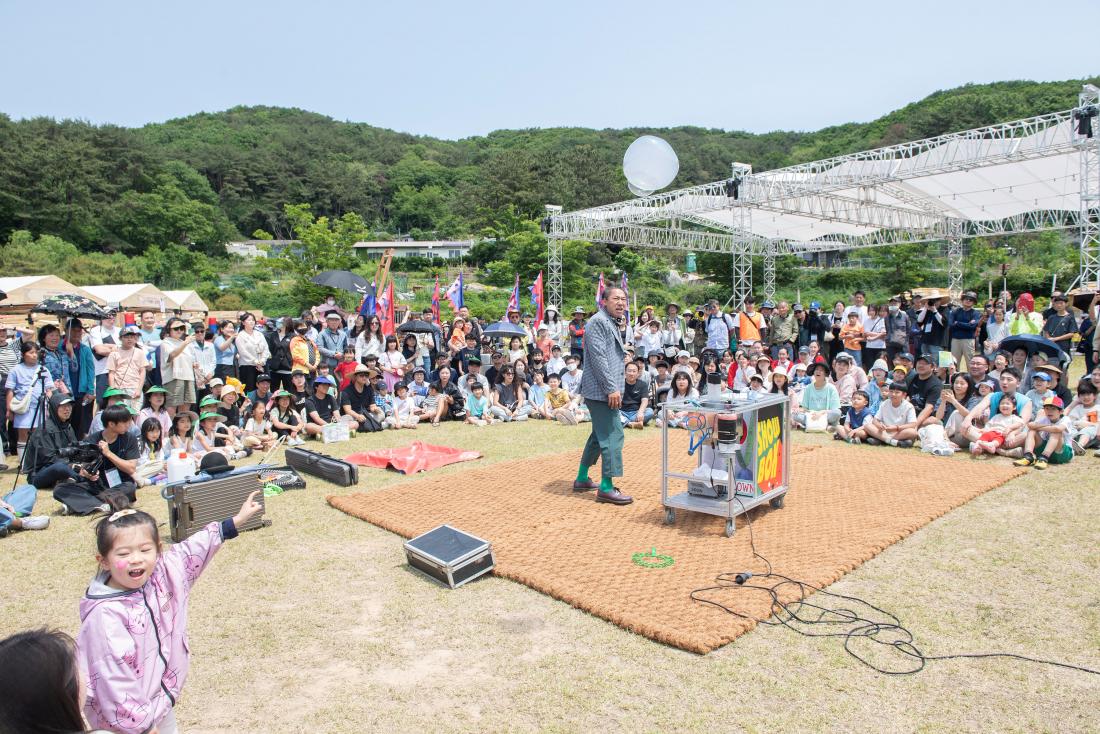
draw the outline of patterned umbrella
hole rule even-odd
[[[102,320],[111,316],[111,312],[105,310],[87,297],[76,294],[59,294],[46,299],[31,309],[31,313],[42,313],[86,319]]]

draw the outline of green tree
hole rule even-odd
[[[143,258],[143,278],[163,289],[177,289],[193,286],[196,282],[217,281],[220,265],[200,251],[190,249],[179,244],[171,243],[167,245],[153,245],[148,248]]]
[[[370,232],[360,216],[350,212],[331,222],[328,217],[314,217],[308,203],[284,206],[285,217],[297,242],[285,248],[278,258],[278,263],[284,272],[291,274],[295,280],[291,290],[298,308],[303,308],[316,304],[331,290],[310,283],[311,278],[324,270],[352,268],[357,263],[353,245],[367,236]]]

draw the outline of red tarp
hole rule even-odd
[[[406,474],[421,472],[441,467],[450,464],[481,458],[481,453],[474,451],[468,451],[442,446],[437,446],[416,441],[408,446],[357,453],[344,457],[349,463],[383,469],[389,467]]]

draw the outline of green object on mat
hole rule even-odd
[[[282,494],[284,490],[280,487],[278,485],[269,483],[264,485],[263,491],[264,497],[268,497],[277,495]]]
[[[673,565],[674,561],[673,557],[666,555],[658,555],[655,547],[649,553],[643,552],[634,553],[632,557],[632,562],[636,565],[646,568],[664,568]]]

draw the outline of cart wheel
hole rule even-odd
[[[770,506],[775,509],[782,509],[784,506],[785,494],[777,497],[770,500]]]
[[[727,520],[725,529],[725,533],[726,537],[732,537],[735,532],[735,523],[732,518]]]
[[[675,521],[675,511],[671,508],[666,508],[665,513],[665,524],[673,524]]]

